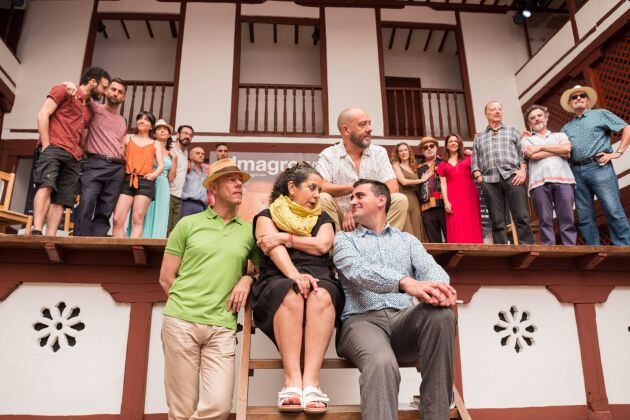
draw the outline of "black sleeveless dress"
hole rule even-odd
[[[268,256],[263,255],[260,267],[260,276],[253,284],[251,292],[251,302],[255,324],[275,343],[273,320],[276,311],[291,288],[298,292],[297,286],[294,281],[285,277]],[[311,255],[293,248],[286,249],[294,265],[300,273],[307,273],[320,280],[318,286],[327,290],[331,297],[336,313],[336,319],[338,320],[344,306],[344,295],[340,283],[333,275],[333,264],[328,255],[317,256]],[[334,231],[334,222],[326,212],[322,211],[312,232],[312,236],[316,236],[321,226],[327,223],[331,223]],[[259,217],[266,217],[271,219],[271,212],[267,209],[257,214],[252,222],[255,235],[256,225]]]

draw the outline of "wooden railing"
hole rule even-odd
[[[132,131],[132,127],[135,127],[135,117],[141,111],[148,111],[154,114],[157,119],[163,118],[172,124],[169,120],[173,97],[173,82],[163,81],[146,81],[130,80],[125,82],[127,83],[126,96],[125,100],[120,107],[120,114],[127,119],[128,127],[128,131]]]
[[[239,84],[238,121],[237,132],[247,134],[323,134],[322,105],[322,88],[318,85],[259,84]]]
[[[458,133],[465,138],[471,137],[470,122],[467,117],[464,90],[430,88],[386,87],[388,110],[389,136],[396,137],[418,137],[426,135],[438,138],[446,137],[450,133]]]

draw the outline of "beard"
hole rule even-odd
[[[98,92],[97,88],[95,87],[90,93],[90,97],[96,101],[101,101],[103,97],[103,95],[102,94]]]
[[[369,147],[371,143],[371,139],[368,135],[362,138],[357,135],[353,133],[351,133],[349,138],[351,142],[362,149],[365,149]]]
[[[106,97],[106,100],[109,105],[118,105],[122,103],[122,101],[115,97]]]

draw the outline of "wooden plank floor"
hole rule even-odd
[[[351,420],[361,420],[360,406],[356,405],[331,405],[325,415],[319,415],[300,413],[279,413],[277,407],[273,406],[250,406],[247,410],[247,419],[266,420],[303,420],[315,418],[322,419]],[[399,407],[398,420],[416,420],[420,417],[418,410],[407,405],[403,405]],[[457,409],[453,408],[449,414],[449,419],[459,419]]]

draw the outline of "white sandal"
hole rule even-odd
[[[302,404],[303,400],[302,393],[302,389],[295,387],[283,387],[281,391],[278,394],[278,398],[277,402],[278,406],[278,410],[281,412],[298,413],[302,411]],[[298,397],[300,404],[284,404],[286,400],[294,397]]]
[[[303,389],[302,407],[304,412],[308,414],[321,414],[326,412],[328,408],[329,399],[327,395],[322,392],[320,388],[312,387],[307,387]],[[311,403],[322,403],[326,405],[323,407],[310,407],[307,405]]]

